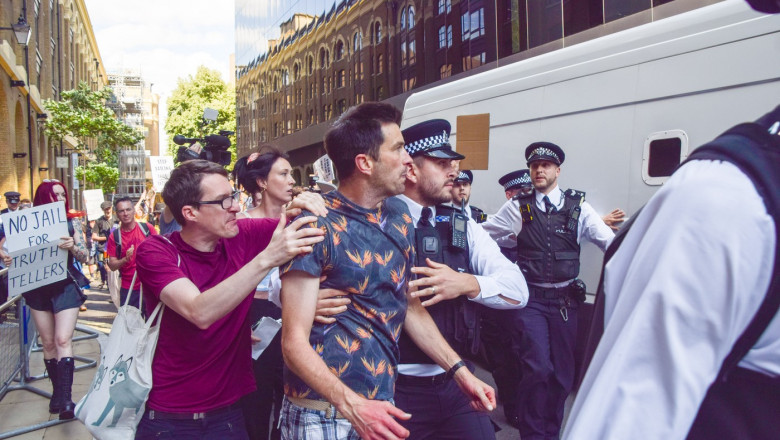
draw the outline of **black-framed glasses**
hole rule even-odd
[[[223,199],[218,200],[206,201],[200,201],[195,203],[199,205],[208,204],[222,205],[221,206],[224,210],[228,210],[232,207],[234,202],[238,203],[239,201],[240,191],[236,190],[230,195]]]

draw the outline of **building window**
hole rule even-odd
[[[440,79],[446,78],[451,76],[452,74],[452,64],[445,64],[440,67]]]
[[[438,13],[440,14],[447,13],[451,12],[452,6],[451,0],[439,0],[438,3]]]
[[[414,7],[410,5],[408,8],[408,27],[410,30],[414,27],[415,23],[415,14]]]
[[[337,89],[342,88],[346,86],[346,74],[345,70],[342,69],[337,72],[336,81],[336,87]]]
[[[346,99],[342,99],[338,101],[338,114],[340,115],[344,113],[347,109],[347,104]]]
[[[407,52],[408,58],[408,64],[411,65],[415,64],[416,60],[416,45],[414,40],[408,43],[408,48]]]
[[[310,110],[309,113],[309,120],[308,124],[311,125],[315,124],[315,114],[314,110]]]
[[[407,46],[405,41],[402,41],[400,46],[401,56],[401,65],[404,66],[407,64]]]
[[[309,55],[307,59],[307,71],[308,75],[314,74],[313,73],[314,69],[314,60],[313,56]]]
[[[354,34],[353,39],[353,50],[356,52],[362,49],[362,36],[360,32],[359,31]]]
[[[376,73],[381,75],[384,71],[384,58],[382,54],[377,55],[377,60]]]
[[[300,64],[296,63],[293,68],[293,75],[294,81],[300,80],[301,74]]]
[[[275,114],[279,112],[279,108],[278,101],[279,100],[275,99],[273,101],[273,113]]]
[[[331,119],[332,117],[332,105],[324,105],[323,108],[323,120],[326,121]]]
[[[452,47],[453,43],[453,30],[452,25],[449,25],[447,28],[447,47]]]
[[[323,69],[328,67],[330,63],[329,54],[330,53],[324,48],[320,50],[320,68]]]
[[[342,59],[344,55],[344,45],[343,41],[339,40],[336,43],[334,50],[334,60],[338,61]]]
[[[376,100],[378,101],[384,99],[384,91],[382,86],[381,86],[376,89]]]
[[[462,28],[462,35],[461,37],[463,41],[470,39],[478,38],[480,36],[485,35],[484,14],[484,7],[470,13],[468,12],[464,13],[461,20]]]
[[[439,49],[447,47],[447,43],[446,28],[445,26],[441,26],[438,31],[439,43]]]
[[[376,46],[377,45],[381,42],[382,36],[382,28],[381,23],[377,21],[377,22],[374,23],[373,38],[373,42]]]
[[[486,54],[487,53],[483,52],[478,54],[472,55],[468,55],[464,56],[462,60],[463,64],[463,69],[464,71],[472,69],[480,66],[484,64],[486,59]]]
[[[400,17],[400,28],[401,30],[405,30],[406,28],[406,8],[404,8],[401,10]]]

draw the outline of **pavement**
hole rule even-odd
[[[48,399],[32,392],[24,390],[14,390],[7,393],[0,401],[0,438],[12,438],[16,440],[88,440],[93,438],[79,420],[69,421],[11,437],[4,434],[21,428],[57,420],[58,416],[48,412]],[[88,310],[80,312],[77,326],[101,333],[97,339],[88,339],[74,342],[74,354],[91,359],[100,359],[100,343],[110,331],[117,310],[111,300],[107,289],[98,289],[98,283],[93,283],[93,288],[87,291],[88,299],[85,304]],[[74,376],[73,399],[76,403],[86,394],[95,373],[96,368],[85,368],[77,371]],[[491,413],[491,418],[502,429],[496,433],[497,440],[519,439],[519,432],[507,424],[501,405]],[[41,352],[33,352],[30,359],[30,376],[42,375],[45,370]],[[49,393],[51,392],[51,382],[46,378],[32,381],[29,385]],[[477,367],[476,376],[495,388],[492,376],[482,368]],[[85,334],[77,331],[74,338]],[[77,368],[85,363],[76,361]]]

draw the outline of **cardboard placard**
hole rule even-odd
[[[95,220],[102,216],[103,213],[100,207],[104,200],[102,189],[83,190],[83,197],[87,212],[87,217],[88,221]]]
[[[460,169],[479,170],[488,170],[489,154],[490,114],[486,114],[462,115],[457,117],[456,126],[456,151],[466,157],[460,163]]]
[[[156,192],[161,193],[165,184],[169,178],[170,174],[174,167],[172,156],[149,156],[150,165],[153,188]]]
[[[58,248],[59,239],[56,243],[47,243],[13,252],[9,255],[14,259],[8,274],[8,281],[9,295],[14,296],[63,279],[67,276],[67,259],[68,251]]]

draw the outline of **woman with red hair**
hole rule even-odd
[[[58,413],[61,420],[74,418],[75,405],[71,397],[74,369],[74,360],[71,342],[80,308],[86,298],[79,287],[86,284],[86,279],[74,266],[74,259],[83,262],[88,258],[88,252],[80,219],[85,214],[75,211],[71,212],[67,192],[63,184],[55,180],[46,180],[37,187],[33,203],[35,207],[51,203],[63,201],[67,212],[69,236],[61,237],[58,247],[68,251],[68,276],[63,280],[23,293],[24,299],[32,311],[32,316],[41,339],[46,369],[52,383],[53,390],[49,408],[50,413]]]

